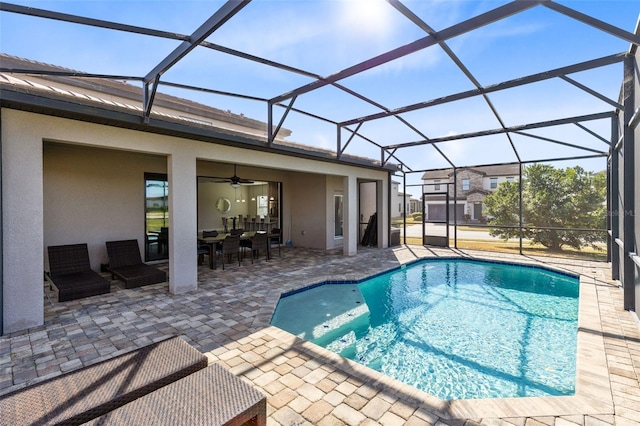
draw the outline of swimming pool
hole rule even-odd
[[[431,259],[360,282],[336,282],[316,286],[281,297],[272,319],[272,324],[300,337],[445,400],[574,394],[575,381],[579,280],[575,277],[540,268],[462,259]]]

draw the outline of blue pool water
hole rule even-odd
[[[505,264],[454,259],[429,260],[355,284],[325,284],[281,298],[271,322],[276,326],[442,399],[496,398],[553,395],[569,395],[574,394],[579,282],[577,278],[542,269]]]

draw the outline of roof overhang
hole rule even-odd
[[[64,97],[47,96],[22,90],[17,90],[9,85],[3,85],[0,89],[0,107],[6,108],[121,128],[164,135],[245,149],[295,157],[391,172],[399,171],[399,166],[387,162],[383,167],[379,162],[365,158],[343,155],[338,159],[333,153],[300,146],[287,145],[274,143],[270,147],[266,141],[240,133],[216,128],[158,118],[153,115],[144,121],[140,114],[121,109],[100,107],[90,102],[72,102]]]

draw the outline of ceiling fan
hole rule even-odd
[[[229,182],[232,187],[236,188],[240,186],[242,184],[250,184],[254,183],[254,181],[247,179],[243,179],[237,176],[236,168],[237,166],[238,165],[234,164],[234,174],[232,177],[224,179],[220,181],[218,181],[218,183],[222,183]]]

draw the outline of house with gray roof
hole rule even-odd
[[[510,181],[517,181],[519,177],[519,164],[514,164],[461,168],[456,170],[455,180],[453,169],[444,169],[425,172],[422,177],[425,202],[425,221],[437,222],[446,221],[446,207],[448,199],[449,211],[449,221],[453,222],[456,216],[458,223],[469,221],[478,223],[485,221],[483,200],[490,193],[496,190],[501,182]]]

